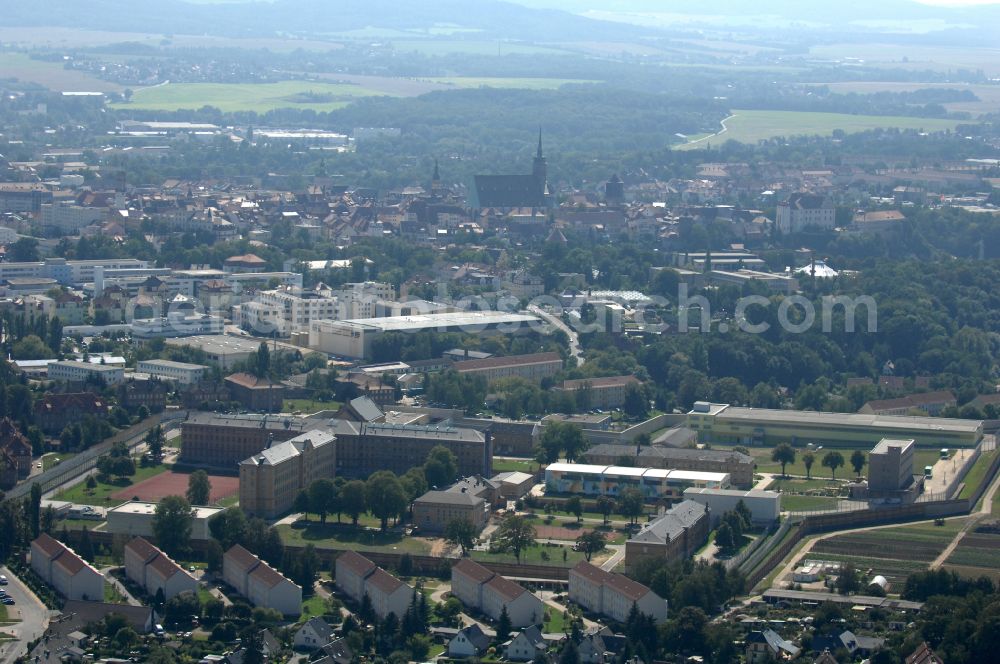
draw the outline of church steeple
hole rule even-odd
[[[542,131],[539,127],[539,135],[536,155],[533,162],[533,168],[532,172],[534,176],[544,188],[547,180],[547,165],[546,160],[543,154],[542,141]]]
[[[436,158],[434,161],[434,167],[432,179],[432,182],[440,182],[440,177],[438,161]]]

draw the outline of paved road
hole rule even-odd
[[[4,642],[0,648],[0,664],[11,663],[27,653],[27,645],[31,641],[43,635],[49,623],[50,612],[40,600],[6,567],[0,567],[0,572],[8,577],[10,583],[4,588],[15,601],[16,605],[6,606],[9,619],[22,621],[12,625],[3,627],[2,631],[11,633],[18,641]]]
[[[582,355],[582,350],[579,341],[578,334],[567,325],[559,318],[551,313],[547,312],[535,305],[529,305],[528,310],[532,313],[539,316],[558,329],[564,332],[568,337],[570,354],[575,360],[578,366],[582,365],[585,361]]]

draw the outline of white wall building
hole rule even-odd
[[[750,511],[752,520],[755,525],[769,525],[777,521],[780,515],[780,493],[761,490],[737,490],[691,487],[684,491],[684,500],[691,500],[699,503],[708,508],[711,519],[712,528],[717,525],[723,514],[735,509],[738,503],[742,501]]]
[[[224,554],[223,565],[223,577],[225,582],[234,588],[256,606],[274,609],[287,616],[297,616],[301,614],[302,594],[301,587],[293,583],[240,545],[235,545]]]
[[[130,501],[108,510],[106,530],[114,534],[122,534],[132,536],[153,537],[152,524],[157,503],[134,501]],[[217,507],[198,506],[192,508],[194,513],[192,524],[191,538],[197,540],[206,540],[211,537],[208,527],[208,519],[224,509]]]
[[[71,549],[47,534],[43,533],[30,544],[31,568],[47,583],[67,599],[95,601],[103,601],[105,580],[102,574],[79,556]]]
[[[582,560],[569,573],[569,598],[587,609],[607,616],[619,622],[625,623],[634,604],[639,612],[653,617],[658,623],[667,619],[667,602],[647,587],[620,574],[607,572]]]
[[[379,567],[363,556],[353,551],[348,551],[337,557],[335,578],[338,588],[356,602],[361,603],[367,593],[373,609],[382,620],[390,613],[395,613],[398,618],[402,618],[413,599],[414,589]]]
[[[51,363],[48,367],[48,378],[55,381],[84,382],[90,379],[102,379],[106,385],[117,385],[124,382],[124,369],[120,367],[97,364],[87,362],[66,360]]]
[[[124,546],[125,571],[128,578],[142,587],[150,597],[155,597],[159,590],[163,591],[164,598],[168,600],[182,592],[190,591],[196,593],[198,588],[198,581],[159,549],[141,537],[135,537]]]
[[[209,367],[202,365],[156,359],[137,362],[136,372],[146,373],[153,377],[177,382],[181,384],[193,384],[202,380]]]
[[[540,623],[544,614],[544,608],[541,600],[518,584],[492,572],[483,566],[467,558],[462,558],[452,569],[452,593],[468,607],[478,609],[493,619],[499,619],[504,607],[506,607],[512,626],[518,628]]]

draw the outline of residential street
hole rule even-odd
[[[10,583],[4,587],[9,595],[16,601],[15,605],[6,607],[10,619],[22,621],[3,627],[2,631],[11,633],[17,640],[4,642],[0,647],[0,664],[12,663],[27,653],[27,646],[29,642],[41,636],[47,627],[50,619],[50,612],[40,600],[5,566],[0,568],[0,573],[6,575]]]

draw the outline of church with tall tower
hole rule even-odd
[[[504,210],[529,208],[541,212],[547,211],[555,206],[547,181],[547,162],[543,152],[542,133],[539,129],[537,150],[533,162],[531,174],[493,175],[475,175],[468,207],[475,209],[496,208]]]

